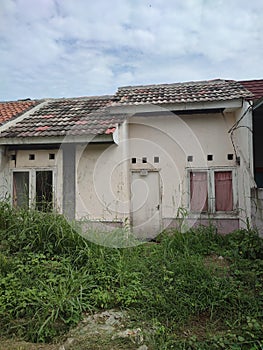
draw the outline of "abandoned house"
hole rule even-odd
[[[247,225],[248,220],[252,223],[260,223],[260,200],[263,196],[259,188],[263,186],[263,163],[260,133],[262,129],[263,97],[262,80],[241,82],[216,79],[218,80],[139,86],[121,87],[114,95],[94,97],[51,99],[35,101],[0,102],[0,189],[2,198],[9,198],[16,207],[34,207],[40,210],[55,210],[66,215],[70,219],[85,220],[93,226],[105,230],[130,225],[134,233],[143,238],[152,238],[164,228],[179,226],[183,222],[186,228],[199,224],[215,224],[219,232],[226,233]]]

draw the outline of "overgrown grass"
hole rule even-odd
[[[227,236],[218,235],[213,227],[195,229],[183,234],[175,231],[163,233],[156,244],[148,243],[128,248],[109,248],[97,245],[86,240],[60,215],[33,211],[18,211],[13,209],[6,203],[0,203],[0,336],[19,336],[26,340],[47,342],[66,332],[80,321],[84,312],[110,308],[129,309],[135,326],[145,325],[149,331],[145,338],[152,349],[263,349],[263,242],[254,231],[240,230]]]

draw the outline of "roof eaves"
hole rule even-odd
[[[12,137],[6,137],[0,138],[0,145],[26,145],[35,144],[39,145],[50,144],[48,145],[54,144],[81,143],[85,144],[90,143],[114,143],[113,133],[105,134],[94,135],[92,134],[84,135],[78,135],[56,136],[41,136],[19,137],[10,138]]]

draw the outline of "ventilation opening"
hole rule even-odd
[[[50,153],[49,156],[49,160],[54,160],[55,158],[55,154],[54,153]]]
[[[135,164],[137,160],[135,159],[137,158],[132,158],[131,161],[134,165]]]
[[[154,158],[154,163],[159,163],[159,158],[160,157],[156,156]]]
[[[233,154],[228,154],[227,157],[228,160],[233,160],[234,158]]]
[[[29,160],[35,160],[35,154],[29,154]]]
[[[207,155],[207,159],[208,161],[212,161],[213,159],[213,155]]]
[[[143,157],[142,159],[142,163],[147,163],[147,157]]]
[[[187,159],[188,162],[192,162],[193,160],[193,156],[188,156]]]

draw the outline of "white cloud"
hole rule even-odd
[[[98,0],[93,2],[84,0],[0,0],[0,76],[2,82],[0,86],[0,100],[14,99],[28,97],[32,98],[87,95],[114,93],[118,86],[136,84],[183,81],[224,77],[238,79],[260,78],[263,52],[263,25],[260,17],[263,9],[262,1],[258,0],[248,3],[244,0],[187,0],[183,1],[175,0]]]

